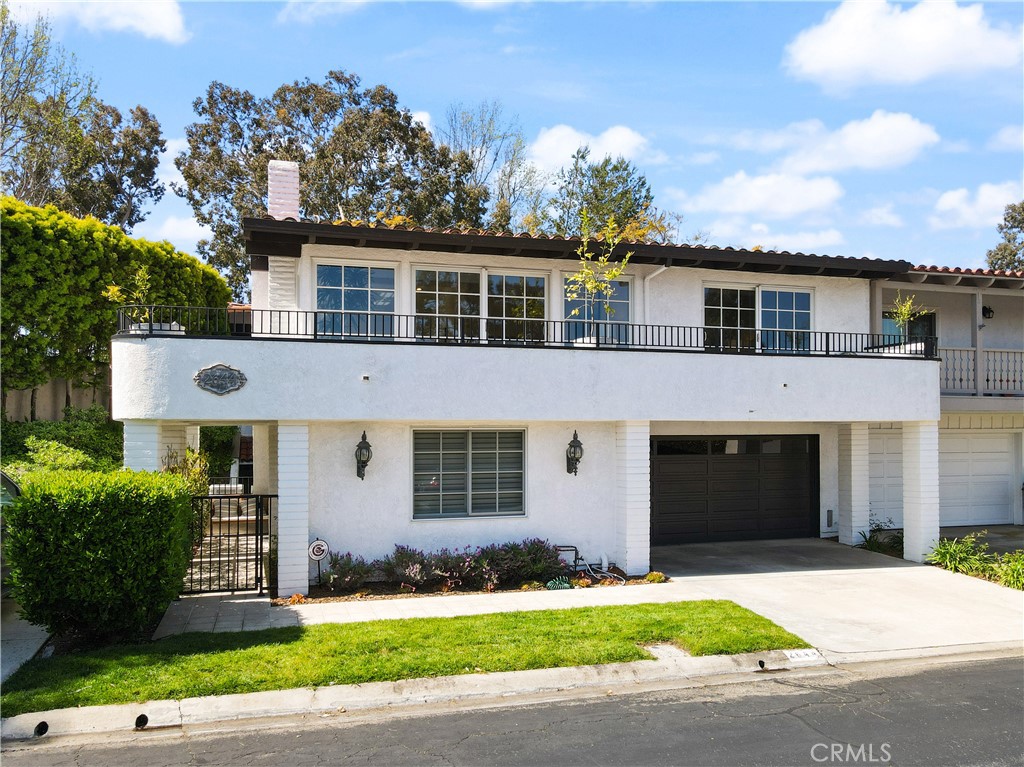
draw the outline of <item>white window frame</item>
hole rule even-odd
[[[706,288],[753,290],[755,294],[755,328],[755,341],[757,351],[762,349],[761,334],[766,330],[762,325],[762,290],[798,292],[810,294],[810,330],[796,330],[796,332],[815,333],[817,324],[816,291],[813,287],[767,283],[706,282],[702,282],[701,289],[701,311],[702,327],[723,327],[721,326],[709,326],[703,323],[706,313],[705,292]],[[777,329],[767,329],[770,332]],[[783,333],[788,329],[782,329]]]
[[[486,300],[485,287],[486,271],[483,267],[424,263],[411,263],[410,268],[410,286],[411,304],[410,311],[415,328],[416,317],[421,316],[416,307],[416,295],[417,272],[420,270],[438,272],[474,273],[480,275],[480,291],[478,295],[480,302],[480,313],[476,315],[451,315],[447,314],[421,315],[425,316],[432,316],[436,319],[441,317],[474,318],[480,320],[480,332],[478,337],[480,341],[485,340]]]
[[[311,259],[310,290],[309,305],[314,313],[335,311],[318,309],[318,292],[317,275],[319,266],[330,266],[343,267],[347,266],[390,269],[394,272],[394,309],[391,313],[367,311],[365,314],[379,316],[391,316],[397,334],[400,322],[397,318],[401,313],[402,278],[401,262],[391,261],[359,260],[322,256]],[[346,313],[344,309],[337,312],[341,314]]]
[[[552,272],[539,270],[499,268],[486,268],[482,270],[481,295],[482,303],[481,307],[482,315],[482,337],[487,339],[486,319],[509,319],[504,317],[500,318],[491,318],[487,302],[489,298],[488,287],[490,276],[543,278],[545,282],[543,299],[545,312],[542,320],[545,330],[545,341],[553,339],[547,338],[549,322],[553,317],[551,310],[551,294]]]
[[[478,426],[472,427],[432,427],[428,425],[410,427],[408,433],[409,457],[410,497],[411,501],[410,518],[415,523],[427,523],[490,519],[513,520],[526,519],[529,515],[528,501],[529,437],[528,427],[512,428],[505,426],[497,426],[490,428]],[[451,516],[442,515],[417,517],[415,511],[416,483],[415,454],[415,436],[417,432],[449,432],[468,433],[477,432],[517,432],[522,434],[522,511],[515,513],[475,513],[468,511],[465,515]],[[472,453],[471,444],[467,444],[467,503],[471,508],[472,500]]]

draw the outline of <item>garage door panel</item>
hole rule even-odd
[[[811,471],[817,460],[817,437],[808,438],[815,454],[760,454],[757,442],[779,438],[743,437],[740,442],[747,452],[701,456],[662,456],[657,454],[657,441],[652,459],[652,543],[659,544],[817,535],[817,496],[811,497],[816,477]],[[689,514],[681,516],[680,511],[685,503]],[[702,438],[674,438],[693,442]]]

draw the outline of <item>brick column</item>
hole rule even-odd
[[[903,444],[903,499],[904,559],[922,562],[939,538],[940,513],[939,498],[939,471],[938,422],[902,422]]]
[[[308,425],[304,422],[283,422],[278,425],[278,491],[277,520],[278,592],[283,595],[308,594],[309,570],[307,549],[309,544],[309,444]]]
[[[838,525],[840,542],[847,545],[857,545],[862,539],[859,533],[868,531],[870,514],[869,497],[870,482],[869,475],[869,437],[867,424],[863,423],[840,424],[838,453],[839,463],[839,514]]]
[[[646,574],[650,568],[650,426],[648,421],[625,421],[616,423],[616,468],[617,474],[615,511],[617,564],[630,575]]]

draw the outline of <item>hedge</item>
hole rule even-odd
[[[6,511],[6,542],[12,594],[28,621],[45,626],[51,634],[89,641],[134,638],[149,630],[181,590],[190,555],[189,535],[190,493],[186,482],[178,476],[124,470],[110,473],[70,471],[30,473],[24,477],[23,494]]]

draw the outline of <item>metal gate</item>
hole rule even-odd
[[[267,568],[275,566],[272,548],[269,544],[277,495],[238,494],[198,496],[193,497],[191,532],[192,558],[184,585],[184,593],[205,593],[247,591],[258,591],[261,596],[266,588]]]

